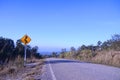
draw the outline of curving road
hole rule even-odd
[[[120,68],[113,67],[97,64],[88,63],[72,60],[63,59],[53,58],[48,58],[48,60],[47,58],[44,66],[43,69],[43,74],[41,78],[41,80],[120,80]]]

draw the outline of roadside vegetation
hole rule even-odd
[[[98,40],[97,45],[86,45],[88,46],[84,45],[84,44],[77,49],[76,49],[73,47],[70,48],[70,51],[66,51],[65,47],[64,50],[63,48],[59,56],[60,58],[64,58],[73,59],[85,61],[90,62],[102,64],[110,65],[118,67],[120,67],[120,35],[118,34],[116,34],[112,36],[112,38],[103,42],[99,41]]]
[[[45,58],[54,57],[59,58],[63,58],[79,60],[87,62],[91,62],[101,64],[111,65],[113,66],[120,67],[120,34],[116,34],[112,36],[111,39],[107,40],[103,42],[99,41],[98,40],[97,45],[84,45],[84,44],[76,49],[77,48],[72,47],[71,46],[70,51],[66,51],[66,48],[63,48],[60,53],[54,52],[51,53],[51,55],[42,55],[39,53],[38,52],[38,46],[32,47],[29,45],[27,45],[27,63],[38,63],[36,64],[28,67],[24,67],[24,46],[19,39],[18,41],[17,39],[16,43],[11,39],[0,37],[0,80],[5,80],[9,79],[12,80],[16,79],[27,80],[33,80],[38,77],[39,78],[41,74],[42,65],[44,61],[43,59]]]
[[[40,55],[40,53],[38,53],[38,47],[36,46],[35,47],[31,47],[30,45],[27,45],[27,52],[26,53],[27,53],[27,63],[36,63],[36,62],[40,64],[37,64],[36,66],[34,66],[34,70],[33,70],[33,68],[29,67],[28,69],[27,67],[24,67],[24,45],[21,42],[20,40],[17,40],[17,42],[15,44],[14,41],[11,39],[0,37],[0,80],[7,80],[8,78],[9,80],[14,80],[15,79],[21,78],[21,80],[24,80],[25,77],[21,78],[22,76],[23,75],[26,74],[27,77],[27,74],[30,74],[31,73],[32,76],[36,73],[37,73],[37,70],[39,71],[42,68],[40,67],[42,64],[43,60],[42,60],[42,55]],[[38,69],[38,67],[37,67],[39,65],[39,67],[40,69]],[[29,72],[29,70],[32,71],[32,72]],[[36,71],[36,72],[33,72],[33,71]],[[37,69],[35,70],[35,68]],[[25,80],[27,80],[26,78]],[[29,78],[28,80],[30,80]],[[32,73],[33,72],[33,74]],[[25,73],[23,74],[23,73]],[[40,72],[39,72],[40,73]],[[28,75],[29,76],[29,75]],[[34,80],[34,79],[33,80]]]

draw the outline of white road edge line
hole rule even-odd
[[[55,76],[52,68],[50,62],[49,63],[50,71],[52,76],[52,80],[57,80]]]

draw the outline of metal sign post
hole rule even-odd
[[[28,46],[24,45],[24,67],[26,64],[26,47]]]
[[[21,42],[25,43],[24,44],[24,66],[26,66],[26,55],[27,45],[31,40],[31,38],[27,35],[25,35],[21,38]]]

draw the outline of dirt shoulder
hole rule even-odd
[[[40,80],[40,77],[42,73],[42,68],[44,60],[42,59],[37,59],[32,62],[27,63],[26,67],[23,67],[19,68],[15,66],[11,66],[7,67],[8,66],[4,67],[0,67],[0,80]]]

